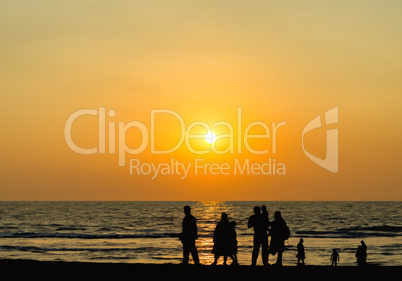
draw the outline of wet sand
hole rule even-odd
[[[399,276],[402,272],[402,267],[393,267],[369,265],[364,267],[344,267],[340,266],[336,267],[326,266],[286,266],[282,267],[268,266],[269,267],[258,266],[252,267],[248,265],[232,266],[189,265],[185,266],[176,264],[141,264],[119,263],[91,263],[44,261],[18,260],[0,260],[0,267],[5,277],[9,272],[14,277],[35,277],[48,279],[61,278],[92,278],[102,278],[102,280],[113,278],[133,278],[141,276],[141,278],[172,278],[177,277],[189,279],[194,278],[198,280],[201,278],[209,279],[232,278],[249,278],[255,276],[273,276],[285,278],[305,278],[318,277],[322,278],[335,277],[352,277],[359,278],[370,277],[371,281],[374,277]]]

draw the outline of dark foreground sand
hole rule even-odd
[[[173,264],[139,264],[117,263],[87,263],[65,262],[48,262],[24,260],[0,260],[0,266],[3,276],[8,276],[8,272],[13,279],[20,277],[48,279],[57,280],[67,278],[79,278],[79,280],[90,278],[92,280],[99,278],[102,280],[117,280],[121,278],[127,279],[143,279],[147,278],[167,280],[171,280],[171,278],[190,279],[224,279],[233,278],[233,280],[246,279],[257,277],[276,278],[286,278],[286,280],[305,278],[332,278],[358,278],[358,280],[370,277],[370,279],[384,277],[397,278],[402,272],[402,267],[373,266],[359,267],[332,267],[328,266],[278,267],[271,266],[267,267],[259,266],[253,267],[246,265],[236,266],[217,266],[201,265],[197,266],[191,265],[186,266]]]

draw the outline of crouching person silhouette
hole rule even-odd
[[[195,246],[195,241],[198,237],[196,221],[195,217],[191,215],[191,206],[185,206],[184,209],[185,216],[183,220],[182,227],[182,232],[180,236],[180,239],[183,245],[183,259],[182,264],[184,265],[188,264],[189,258],[189,254],[191,254],[195,265],[199,265],[199,259],[197,250]]]

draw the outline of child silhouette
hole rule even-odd
[[[298,251],[296,256],[297,258],[297,264],[300,265],[304,265],[305,254],[304,250],[303,241],[304,243],[303,238],[300,238],[300,241],[297,246],[297,251]],[[301,264],[300,262],[301,260]]]
[[[333,251],[331,255],[331,262],[332,260],[331,266],[337,266],[337,262],[339,262],[339,254],[336,249],[333,249]]]

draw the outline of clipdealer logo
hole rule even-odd
[[[286,165],[269,156],[266,162],[257,163],[247,159],[240,160],[236,157],[232,163],[205,162],[202,155],[212,152],[217,155],[228,154],[240,154],[244,151],[256,155],[275,155],[277,151],[278,135],[281,127],[286,126],[286,121],[266,123],[261,121],[255,121],[248,124],[243,124],[241,107],[237,107],[237,117],[235,126],[226,121],[213,122],[212,127],[207,123],[202,121],[197,121],[187,124],[179,113],[168,109],[150,110],[150,128],[138,120],[131,121],[127,123],[111,121],[116,115],[116,110],[110,109],[106,112],[106,107],[101,107],[97,110],[93,109],[82,109],[73,113],[67,118],[64,129],[64,135],[66,143],[71,150],[77,153],[85,155],[94,154],[115,154],[117,147],[118,159],[118,165],[122,167],[126,166],[126,155],[138,155],[149,149],[150,155],[172,154],[184,145],[192,154],[197,155],[193,162],[185,163],[179,161],[172,157],[169,162],[159,163],[145,163],[136,158],[129,158],[129,166],[130,174],[150,175],[153,180],[160,175],[178,175],[183,179],[187,177],[192,168],[195,175],[205,175],[209,174],[216,175],[242,174],[253,175],[286,175]],[[325,159],[321,159],[308,152],[304,146],[304,135],[310,131],[321,127],[321,119],[318,115],[304,127],[302,134],[302,148],[307,157],[320,166],[329,171],[336,173],[338,169],[338,130],[334,129],[327,131],[327,150]],[[98,120],[98,147],[82,148],[77,144],[72,135],[72,128],[75,121],[84,115],[97,116]],[[177,132],[180,136],[178,142],[173,146],[167,149],[158,149],[155,144],[156,116],[175,118],[181,127]],[[138,147],[129,147],[126,143],[127,131],[134,128],[141,132],[141,141]],[[338,122],[338,106],[325,113],[326,126]],[[249,143],[253,139],[266,140],[270,145],[258,150]],[[208,143],[207,148],[194,147],[191,141],[203,139]],[[255,127],[263,128],[263,134],[251,134],[250,131]],[[226,132],[217,135],[212,131],[219,127],[224,127]],[[193,128],[202,128],[204,134],[193,134]],[[227,144],[223,149],[215,145],[225,139]],[[106,139],[108,143],[108,149],[106,149]]]
[[[321,116],[317,116],[309,122],[304,128],[302,132],[302,149],[306,156],[316,164],[325,169],[333,173],[338,173],[338,128],[330,129],[326,129],[326,155],[325,159],[318,158],[306,150],[304,146],[304,138],[305,134],[311,131],[322,127]],[[325,125],[338,124],[338,106],[328,110],[324,113],[325,119]]]

